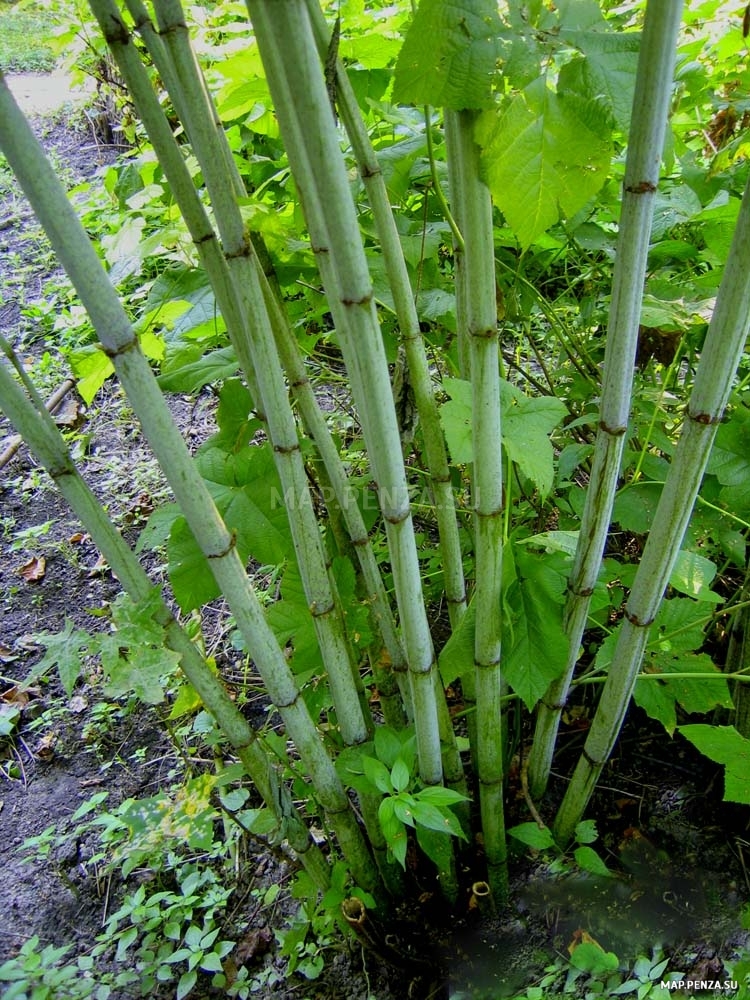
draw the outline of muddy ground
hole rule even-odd
[[[738,915],[750,895],[747,867],[750,850],[747,810],[723,805],[721,773],[685,744],[669,743],[636,713],[604,779],[593,812],[600,817],[601,853],[619,877],[609,880],[549,871],[539,860],[520,853],[513,865],[513,906],[504,914],[487,914],[472,905],[469,886],[475,874],[467,869],[463,894],[454,913],[442,915],[427,883],[423,897],[398,915],[396,939],[378,956],[354,943],[329,948],[322,977],[311,983],[298,976],[253,996],[395,1000],[439,996],[495,998],[526,990],[583,930],[626,962],[660,944],[670,958],[669,968],[703,979],[724,979],[723,963],[748,944]],[[120,874],[90,860],[98,848],[93,832],[74,839],[71,815],[93,794],[107,790],[110,809],[126,798],[152,796],[185,773],[179,742],[166,737],[158,711],[102,698],[94,664],[68,699],[52,675],[35,685],[9,735],[0,738],[0,850],[2,857],[0,963],[14,956],[27,938],[38,934],[42,943],[73,944],[73,956],[87,953],[124,891]],[[60,631],[67,620],[91,632],[107,625],[100,615],[120,590],[93,546],[23,447],[0,472],[0,692],[8,705],[42,653],[33,635]],[[168,496],[120,391],[109,384],[86,411],[73,393],[69,430],[82,441],[82,471],[132,543],[155,501]],[[27,206],[6,190],[0,208],[3,251],[0,255],[0,329],[51,392],[45,352],[55,355],[55,345],[39,341],[27,308],[42,296],[51,263]],[[256,840],[244,844],[244,864],[223,936],[238,940],[282,925],[296,905],[289,895],[292,866]],[[97,139],[84,112],[71,111],[33,119],[44,144],[68,167],[70,183],[94,175],[116,154]],[[172,397],[169,404],[189,440],[195,445],[212,432],[213,397],[207,392],[197,398]],[[230,675],[241,663],[226,641],[226,613],[219,603],[209,610],[209,637],[221,668]],[[285,967],[269,932],[267,945],[247,959],[252,974]],[[57,838],[46,859],[23,860],[23,844],[54,826]],[[572,767],[583,737],[573,729],[563,734],[560,771]],[[526,822],[529,818],[517,777],[510,790],[510,822]],[[282,886],[277,906],[259,910],[251,890]],[[429,970],[408,959],[416,950],[428,955]],[[13,432],[0,422],[0,453]],[[147,568],[163,583],[163,568],[153,560]],[[540,804],[546,817],[553,816],[553,801]],[[44,535],[28,530],[52,522]],[[175,996],[173,985],[154,996]],[[66,376],[62,365],[54,370],[58,382]],[[199,986],[191,996],[213,995]]]

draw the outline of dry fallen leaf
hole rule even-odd
[[[572,940],[568,946],[568,952],[572,955],[578,946],[582,944],[591,944],[604,951],[599,942],[585,929],[580,928],[573,932]]]
[[[0,663],[8,663],[13,661],[19,657],[12,652],[10,648],[1,643],[0,644]]]
[[[82,409],[78,401],[73,397],[68,397],[54,413],[54,420],[57,426],[68,427],[76,427],[83,417]]]
[[[24,707],[28,704],[30,697],[28,690],[20,688],[16,685],[4,691],[0,695],[0,700],[8,704],[12,704],[20,708]]]
[[[34,652],[40,648],[33,634],[24,634],[16,640],[14,645],[23,652]]]
[[[70,699],[69,706],[72,713],[79,714],[84,711],[88,706],[88,702],[86,698],[81,695],[75,695]]]
[[[54,756],[54,747],[57,741],[57,736],[54,732],[50,731],[39,740],[34,748],[34,755],[41,760],[50,761]]]
[[[68,539],[69,544],[81,544],[91,539],[88,534],[79,531],[74,533]]]
[[[250,930],[241,940],[236,947],[233,957],[237,965],[243,965],[268,951],[270,945],[273,939],[273,934],[267,926]]]
[[[88,578],[92,578],[104,575],[105,573],[109,571],[109,566],[104,556],[100,554],[94,566],[87,573]]]
[[[46,559],[43,557],[33,557],[15,571],[26,582],[36,582],[40,580],[45,576],[46,568]]]

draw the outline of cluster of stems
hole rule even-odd
[[[401,439],[376,304],[326,74],[335,74],[336,102],[377,229],[420,421],[424,471],[430,483],[451,626],[459,627],[468,605],[462,542],[438,405],[407,268],[385,184],[345,70],[330,59],[331,35],[317,0],[247,0],[247,6],[347,373],[378,496],[395,597],[392,603],[343,461],[316,399],[261,236],[248,230],[240,208],[246,192],[190,41],[181,0],[154,0],[154,20],[141,0],[124,0],[128,21],[115,0],[89,0],[169,183],[194,245],[195,258],[208,275],[243,377],[266,431],[288,508],[291,537],[341,740],[349,748],[369,741],[375,726],[310,488],[311,474],[326,486],[327,518],[354,559],[377,638],[368,654],[386,723],[397,729],[414,724],[420,783],[466,790],[467,783],[439,674],[424,591]],[[237,548],[175,425],[129,320],[64,191],[4,82],[0,80],[0,145],[85,306],[183,514],[224,595],[356,883],[380,897],[401,885],[378,822],[379,795],[350,797],[263,610]],[[463,377],[471,383],[473,458],[470,468],[473,522],[474,670],[462,677],[487,869],[487,891],[503,903],[508,890],[504,805],[502,630],[502,554],[508,535],[503,476],[499,347],[492,205],[474,135],[477,112],[469,109],[444,112],[456,278],[456,317]],[[529,769],[531,794],[539,797],[547,785],[561,711],[572,679],[604,550],[628,424],[631,383],[650,233],[682,6],[681,0],[647,3],[627,160],[596,448],[569,588],[562,670],[539,706]],[[747,193],[697,375],[685,425],[625,611],[614,658],[584,750],[554,825],[560,843],[569,840],[619,733],[648,636],[686,527],[747,332],[750,289],[750,208]],[[134,601],[144,600],[153,585],[75,468],[58,431],[22,371],[0,365],[0,399],[4,410],[68,500]],[[327,861],[310,838],[273,760],[164,603],[157,613],[186,676],[218,723],[293,849],[322,891],[328,884]],[[196,185],[131,35],[137,31],[178,115],[204,181],[210,212]],[[459,883],[450,837],[435,854],[444,893],[455,900]]]
[[[629,419],[634,368],[653,211],[653,204],[659,181],[677,39],[683,6],[681,0],[672,0],[659,4],[647,4],[634,95],[631,131],[629,136],[606,346],[598,431],[586,498],[570,580],[565,624],[568,641],[566,664],[561,676],[552,682],[538,708],[535,734],[529,762],[530,794],[540,797],[547,785],[559,723],[578,658],[592,594],[598,575],[607,539]]]

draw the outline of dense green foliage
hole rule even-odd
[[[11,6],[5,4],[0,7],[0,70],[6,73],[13,72],[42,72],[51,70],[55,62],[55,57],[51,45],[53,39],[47,14],[41,12],[38,4],[25,4]]]

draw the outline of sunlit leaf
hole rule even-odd
[[[675,565],[670,576],[670,585],[681,593],[694,598],[699,601],[715,604],[723,603],[723,598],[718,594],[710,590],[710,585],[717,572],[717,565],[706,557],[698,553],[682,549],[678,555]]]
[[[489,102],[491,87],[498,51],[497,38],[501,27],[496,4],[491,0],[421,0],[399,55],[395,70],[394,97],[397,102],[444,107],[454,110],[486,107]]]
[[[567,95],[559,95],[550,89],[545,78],[541,78],[508,100],[499,112],[494,110],[483,112],[477,125],[477,139],[482,149],[482,162],[493,199],[503,213],[522,246],[527,247],[563,215],[570,218],[594,196],[606,180],[612,149],[610,120],[597,102]]]

